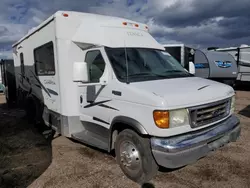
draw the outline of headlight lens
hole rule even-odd
[[[155,124],[160,128],[172,128],[187,125],[189,124],[189,118],[187,109],[178,109],[180,110],[162,111],[154,111],[153,115],[154,117]]]
[[[231,105],[230,112],[231,114],[234,113],[235,109],[235,97],[234,95],[231,99]]]
[[[189,124],[189,118],[187,109],[180,109],[178,110],[174,110],[170,111],[170,126],[171,128],[187,125]]]

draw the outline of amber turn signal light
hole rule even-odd
[[[156,126],[160,128],[165,128],[163,129],[169,128],[169,112],[167,111],[154,111],[153,114],[153,116]]]

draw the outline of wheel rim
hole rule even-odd
[[[124,169],[129,172],[135,174],[133,173],[137,173],[141,168],[141,159],[140,154],[138,150],[132,142],[128,141],[123,141],[120,145],[120,162]]]

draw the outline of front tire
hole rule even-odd
[[[122,131],[117,137],[115,144],[115,150],[116,158],[117,162],[125,175],[132,180],[140,184],[144,183],[151,180],[156,174],[158,170],[158,166],[155,161],[155,160],[152,155],[150,145],[150,140],[147,138],[143,138],[133,131],[129,129],[125,129],[127,130]]]

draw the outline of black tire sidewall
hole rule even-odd
[[[150,142],[148,138],[143,138],[133,131],[129,129],[125,129],[127,130],[122,131],[118,136],[115,143],[115,147],[116,159],[122,170],[125,175],[132,180],[138,183],[144,183],[150,180],[156,173],[158,169],[158,167],[152,155],[150,146]],[[136,175],[132,176],[132,175],[127,173],[127,172],[120,163],[120,149],[119,147],[121,143],[126,140],[131,141],[135,146],[139,152],[141,161],[142,167]]]
[[[36,115],[36,107],[34,101],[31,99],[27,99],[25,105],[26,117],[27,115],[28,120],[32,123],[34,123],[36,118],[35,119]]]

